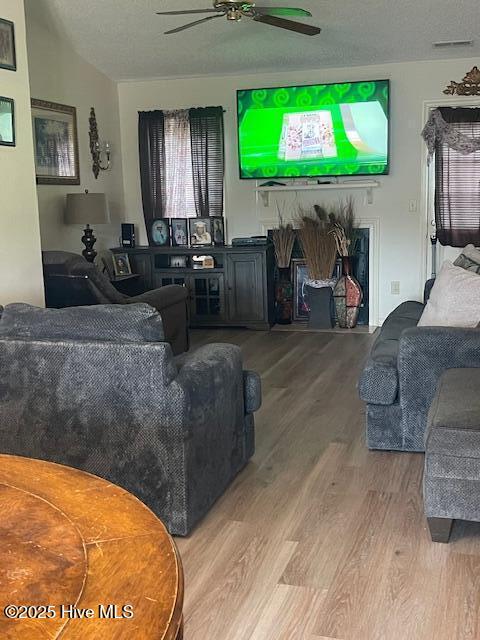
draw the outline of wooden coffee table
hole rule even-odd
[[[68,467],[26,458],[0,455],[0,639],[45,640],[57,638],[68,640],[181,640],[182,634],[183,576],[181,564],[175,545],[164,526],[148,508],[126,491],[102,479]]]

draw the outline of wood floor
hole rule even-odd
[[[262,374],[264,398],[262,409],[257,415],[257,455],[189,538],[177,540],[184,563],[186,580],[185,639],[192,640],[476,640],[480,639],[480,525],[456,522],[448,546],[430,542],[422,512],[421,487],[423,456],[419,454],[369,452],[364,445],[364,411],[355,387],[361,365],[373,338],[368,335],[227,331],[195,331],[194,343],[225,341],[241,345],[246,365]]]

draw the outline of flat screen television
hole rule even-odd
[[[310,178],[333,176],[358,176],[387,174],[389,170],[389,80],[357,82],[243,90],[237,91],[237,105],[240,178],[245,179]]]

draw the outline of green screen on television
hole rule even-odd
[[[388,174],[388,148],[389,80],[246,90],[237,91],[238,126],[240,178],[260,179]]]

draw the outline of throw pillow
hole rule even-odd
[[[424,311],[419,321],[418,326],[476,327],[480,321],[480,276],[446,261],[443,265],[435,281],[428,301]]]
[[[127,342],[157,342],[164,341],[164,335],[162,321],[158,312],[148,304],[142,303],[123,305],[99,305],[72,307],[60,309],[45,309],[21,303],[5,305],[0,321],[0,338],[14,338],[37,340],[78,340]]]
[[[454,262],[453,264],[464,269],[480,274],[480,249],[475,248],[473,244],[468,244],[462,251],[462,252]]]

